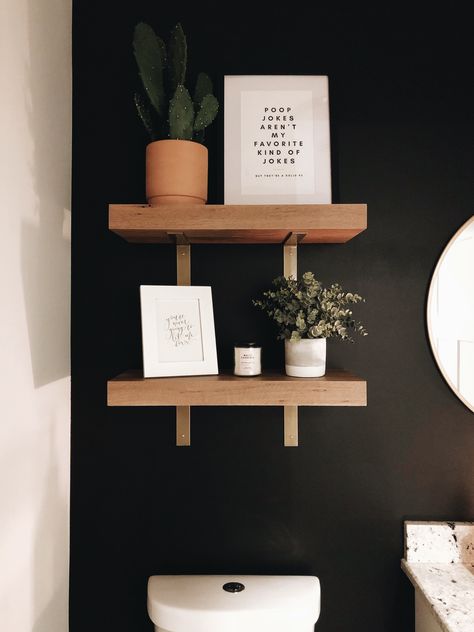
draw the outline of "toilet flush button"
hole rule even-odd
[[[244,584],[237,582],[230,582],[223,585],[223,589],[228,592],[235,593],[242,592],[245,588]]]

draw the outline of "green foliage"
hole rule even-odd
[[[185,85],[187,62],[187,44],[185,35],[179,23],[172,29],[167,50],[163,41],[148,24],[140,23],[135,28],[133,42],[134,54],[146,97],[136,93],[134,98],[137,112],[152,140],[167,138],[190,140],[203,143],[204,139],[204,131],[214,120],[218,112],[219,104],[213,93],[213,87],[210,78],[204,73],[199,72],[192,100]]]
[[[215,96],[211,94],[208,94],[203,97],[199,111],[197,113],[194,124],[194,131],[198,132],[203,130],[211,124],[217,115],[219,105]]]
[[[179,85],[184,85],[187,65],[187,45],[186,38],[180,23],[179,23],[172,29],[169,40],[169,57],[168,66],[171,91],[175,92]]]
[[[194,110],[192,101],[188,91],[183,85],[178,85],[175,93],[169,105],[169,116],[170,138],[182,140],[192,140],[193,135]]]
[[[135,26],[133,42],[134,54],[138,66],[141,79],[147,95],[149,99],[159,116],[163,117],[165,114],[165,94],[164,87],[163,72],[166,62],[166,55],[164,42],[158,37],[150,26],[144,23],[140,23]]]
[[[203,99],[206,95],[213,94],[213,85],[211,80],[206,73],[200,72],[197,77],[195,89],[193,97],[194,106],[197,111],[201,104]]]
[[[135,93],[134,98],[135,106],[145,128],[149,134],[153,141],[155,137],[154,125],[151,111],[148,102],[146,102],[144,97],[139,93]]]
[[[350,334],[355,333],[366,336],[367,332],[361,323],[355,321],[352,316],[352,310],[347,306],[365,301],[360,295],[353,293],[346,293],[339,284],[333,284],[328,288],[324,288],[320,282],[316,280],[312,272],[305,272],[300,279],[278,277],[272,281],[273,288],[264,292],[262,299],[254,300],[253,304],[264,311],[278,326],[278,338],[296,340],[311,338],[337,338],[354,342]]]

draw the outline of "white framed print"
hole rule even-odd
[[[224,85],[225,188],[224,195],[226,204],[258,204],[331,203],[331,179],[328,76],[296,76],[226,75]]]
[[[198,286],[155,286],[142,285],[140,288],[142,331],[144,377],[184,376],[214,374],[218,373],[217,357],[211,287]]]

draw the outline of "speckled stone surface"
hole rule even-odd
[[[408,562],[445,563],[459,563],[474,564],[474,523],[448,522],[411,522],[405,522],[405,558]]]
[[[405,558],[402,562],[402,567],[414,586],[423,594],[441,628],[447,632],[474,632],[474,523],[444,522],[405,522]]]

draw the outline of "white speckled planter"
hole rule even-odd
[[[293,377],[320,377],[324,375],[326,370],[326,338],[319,338],[317,339],[306,339],[295,341],[285,340],[285,366],[286,374]]]

